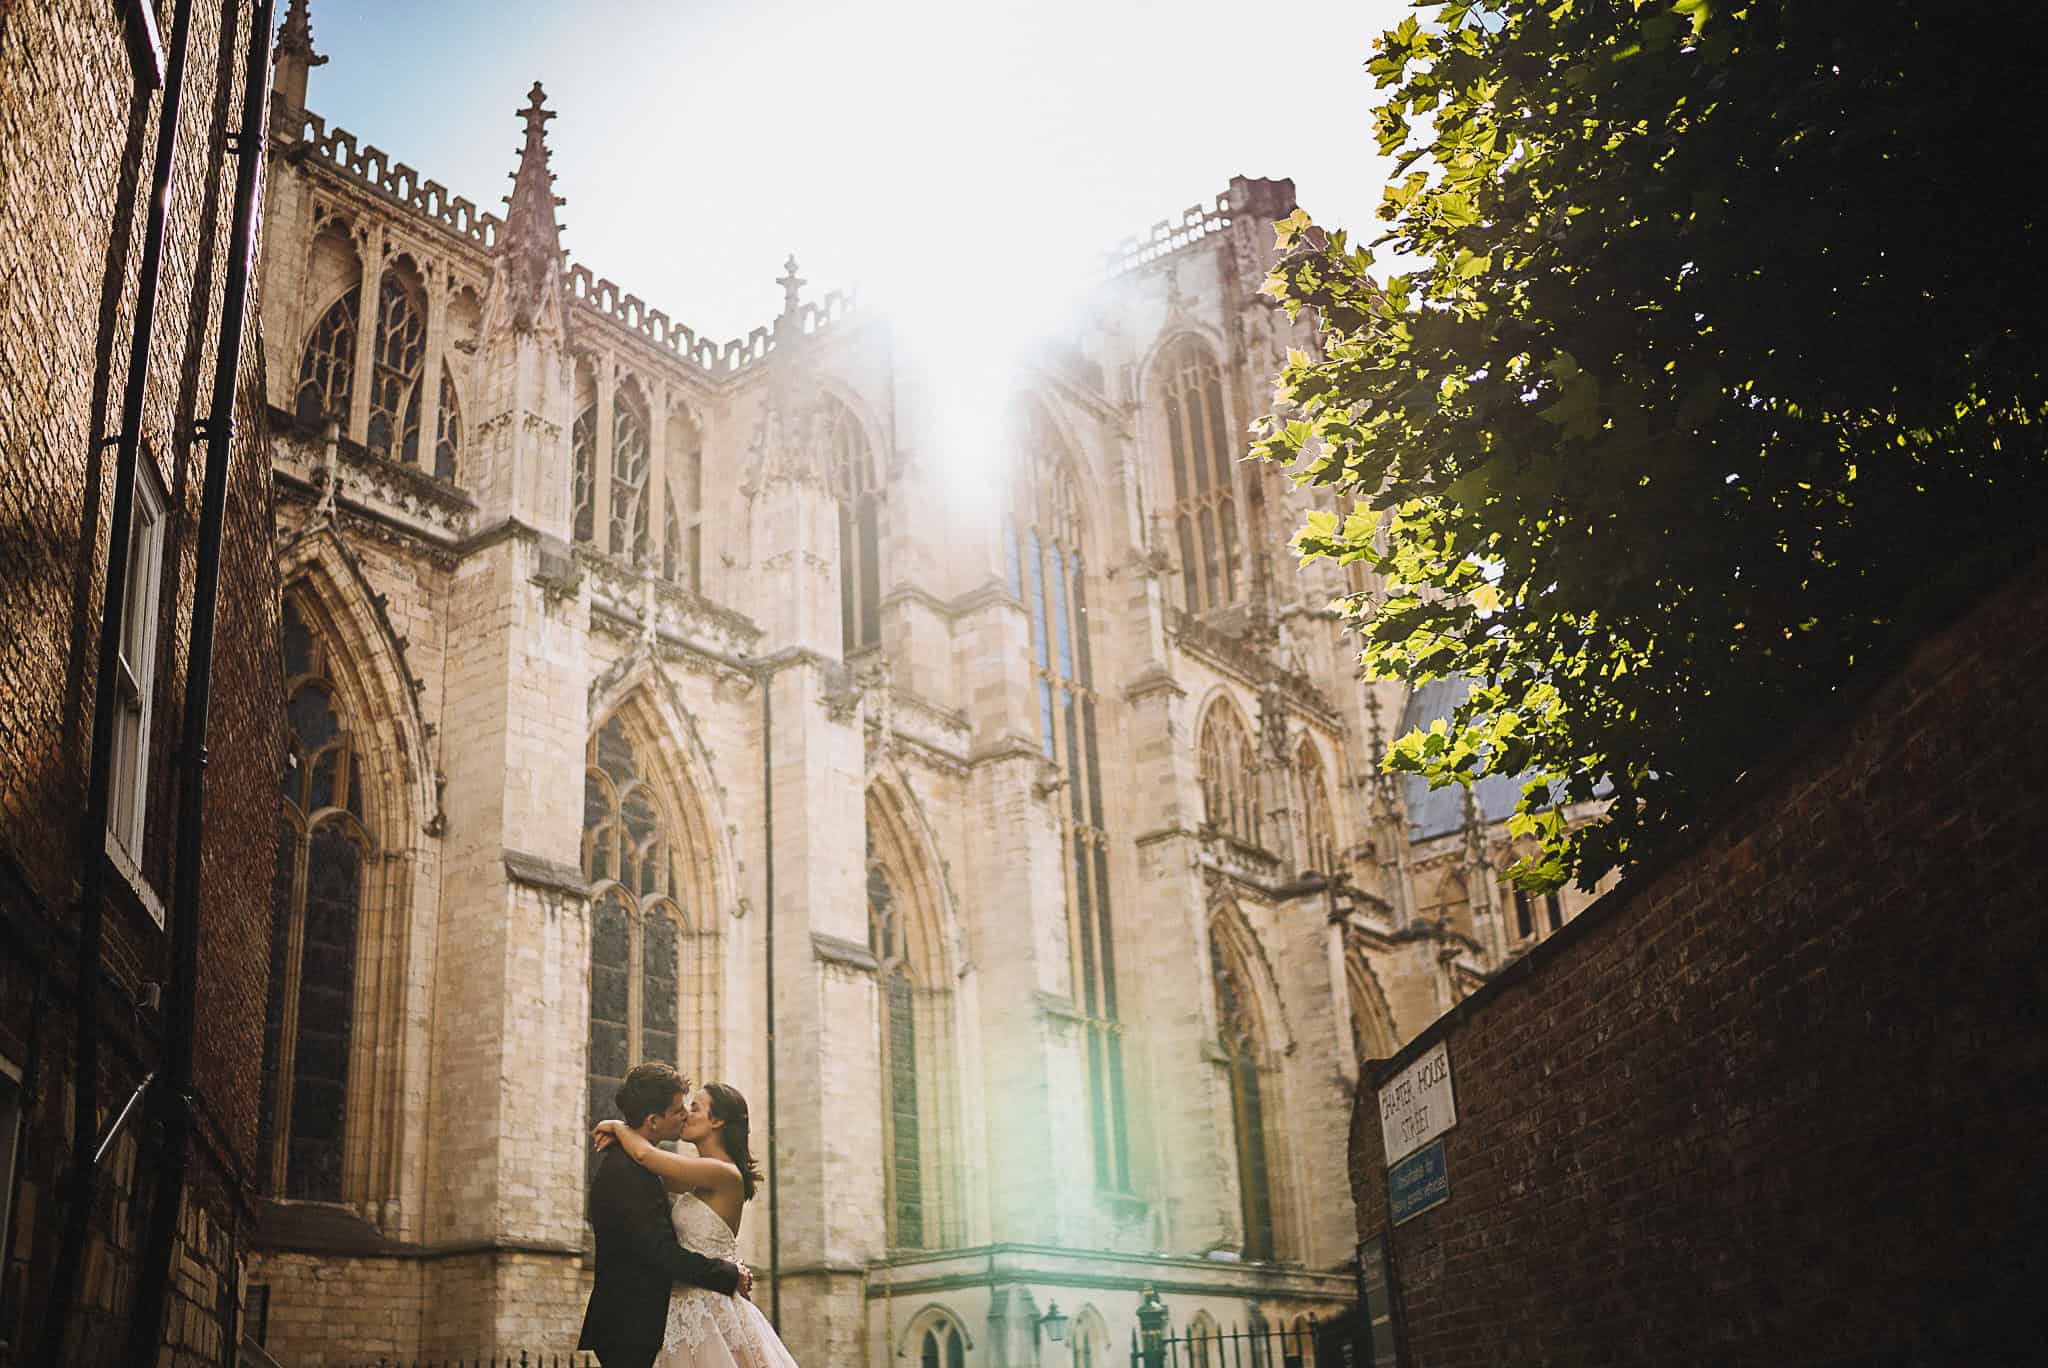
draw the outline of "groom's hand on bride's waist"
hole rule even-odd
[[[739,1296],[750,1298],[754,1280],[753,1272],[746,1264],[738,1263],[739,1273],[739,1282],[736,1290]]]

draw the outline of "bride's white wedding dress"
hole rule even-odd
[[[653,1368],[798,1368],[768,1321],[751,1300],[678,1283],[671,1292],[662,1347]],[[671,1217],[678,1239],[687,1248],[715,1258],[738,1262],[736,1238],[720,1216],[694,1194],[671,1195]]]

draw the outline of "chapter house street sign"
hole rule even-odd
[[[1456,1125],[1456,1117],[1447,1044],[1441,1040],[1378,1090],[1386,1165],[1391,1167]]]

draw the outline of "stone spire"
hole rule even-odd
[[[514,189],[506,199],[508,210],[494,265],[494,287],[503,284],[512,327],[519,331],[531,331],[551,308],[559,310],[561,245],[554,209],[565,201],[552,194],[554,177],[549,168],[550,153],[545,141],[545,123],[556,115],[544,107],[545,92],[537,80],[529,91],[529,103],[520,113],[527,130],[518,168],[512,174]]]
[[[310,22],[308,0],[290,0],[286,17],[279,31],[275,52],[274,101],[293,110],[303,110],[310,67],[326,64],[328,58],[314,51]]]
[[[794,319],[798,313],[800,305],[800,291],[808,281],[798,275],[798,263],[793,253],[786,260],[784,267],[785,273],[774,282],[783,287],[784,301],[782,312],[777,321],[778,330],[785,323]]]

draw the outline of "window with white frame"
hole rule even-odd
[[[109,830],[130,859],[140,866],[147,796],[147,764],[157,650],[158,608],[166,501],[146,451],[138,464],[131,521],[120,645],[116,663]]]

